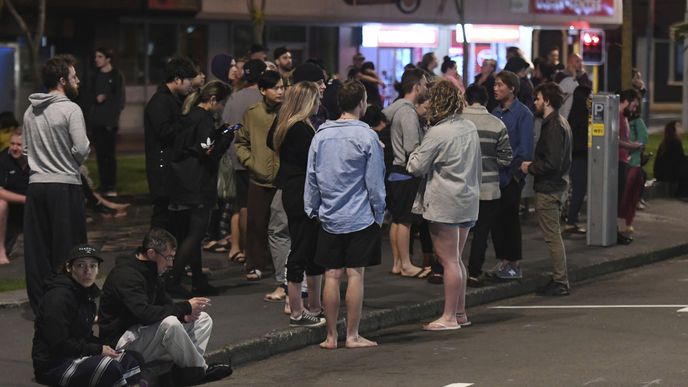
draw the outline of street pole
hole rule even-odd
[[[632,65],[633,61],[632,55],[633,49],[633,29],[632,6],[632,0],[623,0],[623,14],[622,37],[622,49],[621,78],[621,90],[631,88]]]
[[[652,97],[651,92],[651,83],[655,77],[652,74],[652,58],[653,54],[652,53],[654,38],[655,8],[655,0],[649,0],[648,5],[648,17],[646,31],[646,65],[644,70],[645,72],[645,84],[646,92],[642,102],[643,102],[642,111],[642,120],[649,126],[649,115],[650,101]]]
[[[683,125],[688,125],[688,64],[688,50],[685,49],[688,47],[686,36],[684,34],[683,41],[683,82],[682,105],[682,121]],[[688,24],[688,0],[686,0],[686,7],[684,15],[684,21]]]

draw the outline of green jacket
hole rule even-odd
[[[629,140],[632,142],[641,142],[646,145],[648,141],[648,133],[647,128],[645,124],[641,118],[637,118],[629,122],[630,135]],[[637,149],[635,150],[629,150],[630,157],[628,165],[631,167],[637,167],[641,166],[641,157],[642,149]]]
[[[236,132],[235,139],[236,154],[240,162],[249,172],[250,181],[259,186],[273,188],[273,182],[279,169],[279,158],[267,145],[267,138],[268,132],[276,116],[276,109],[269,110],[264,101],[250,107],[245,113],[241,122],[243,126]]]

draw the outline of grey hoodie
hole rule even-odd
[[[27,155],[31,173],[29,183],[57,183],[81,185],[79,167],[86,159],[90,151],[83,114],[79,106],[71,101],[65,95],[49,93],[35,93],[28,96],[31,104],[25,112],[23,121],[24,131],[24,150]]]
[[[394,156],[393,165],[397,166],[406,167],[409,155],[416,149],[420,143],[424,134],[420,124],[419,117],[413,104],[407,100],[402,98],[396,101],[391,105],[382,111],[391,125],[391,143]]]

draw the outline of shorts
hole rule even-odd
[[[236,170],[235,173],[236,196],[233,205],[234,208],[237,213],[240,208],[247,208],[248,189],[249,183],[249,174],[248,170]]]
[[[476,224],[477,220],[470,220],[472,221],[468,221],[459,223],[451,223],[435,222],[431,222],[434,223],[452,227],[469,228],[467,229],[473,228]]]
[[[421,220],[421,215],[412,213],[412,209],[418,190],[420,183],[420,179],[415,177],[410,179],[401,181],[387,181],[389,189],[387,197],[387,208],[390,212],[392,216],[392,222],[400,224],[408,224],[417,222]]]
[[[375,222],[365,229],[351,233],[341,234],[333,234],[326,231],[321,226],[318,237],[315,258],[315,263],[327,269],[355,268],[379,265],[381,261],[382,250],[381,249],[381,229]]]

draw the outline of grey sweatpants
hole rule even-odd
[[[270,217],[268,229],[268,241],[275,271],[275,280],[278,285],[284,284],[286,280],[286,264],[291,246],[290,233],[289,235],[287,216],[282,204],[282,189],[276,191],[271,203],[270,212]]]
[[[158,323],[144,326],[138,325],[129,328],[119,339],[116,348],[122,348],[140,353],[146,363],[158,361],[171,361],[180,368],[197,367],[208,368],[203,356],[211,334],[213,322],[208,313],[202,312],[196,321],[189,323],[183,323],[175,316],[169,316]]]

